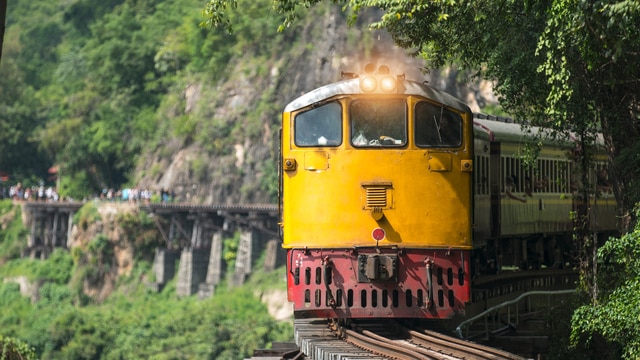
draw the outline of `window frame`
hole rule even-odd
[[[414,133],[413,140],[416,147],[421,148],[458,148],[463,145],[464,132],[463,134],[464,120],[462,115],[446,107],[445,105],[432,103],[424,100],[418,100],[413,106],[413,127]],[[439,122],[435,124],[435,129],[441,143],[437,143],[437,141],[423,141],[419,139],[419,136],[428,136],[434,132],[429,132],[419,131],[421,122],[418,118],[419,111],[418,106],[428,106],[440,112],[440,118]],[[441,133],[442,122],[445,117],[442,115],[450,115],[454,117],[453,119],[449,119],[448,121],[457,120],[457,121],[452,129],[455,130],[455,125],[458,125],[457,129],[457,133],[453,132],[445,133]],[[446,134],[453,135],[453,140],[457,140],[457,142],[449,141],[443,141],[442,135],[448,135]]]
[[[393,98],[357,98],[349,102],[348,107],[349,115],[348,119],[349,137],[350,144],[353,148],[360,149],[398,148],[407,147],[409,140],[409,109],[408,98],[401,98],[395,97]],[[401,130],[402,134],[397,138],[387,134],[384,130],[376,129],[374,121],[368,121],[368,125],[364,121],[360,125],[364,124],[371,126],[370,124],[374,124],[374,129],[356,129],[354,110],[353,105],[362,102],[378,103],[385,102],[402,104],[403,110],[403,115],[391,121],[378,121],[383,124],[389,124],[392,128],[398,119],[403,124]],[[361,134],[366,141],[363,143],[357,143],[357,140]],[[369,134],[375,131],[378,138]],[[394,115],[392,111],[384,116]],[[362,135],[367,130],[367,136]],[[390,134],[397,135],[391,131]]]
[[[293,142],[296,147],[337,147],[342,145],[344,136],[343,113],[343,104],[339,101],[329,101],[306,109],[297,113],[293,117],[292,122]],[[299,128],[299,126],[304,118],[304,116],[334,104],[338,106],[338,112],[339,116],[338,121],[339,126],[332,129],[338,129],[338,137],[331,136],[330,138],[325,137],[327,143],[321,143],[320,138],[329,133],[331,131],[322,131],[331,128],[319,126],[311,127],[310,125],[309,129]],[[303,135],[306,130],[312,131],[311,136]],[[322,120],[324,121],[334,121],[337,120],[327,117]],[[313,139],[317,139],[317,141],[309,140],[303,140],[303,138]],[[309,125],[314,124],[309,121]],[[318,134],[321,131],[325,133]],[[320,120],[313,120],[315,121],[320,122]]]

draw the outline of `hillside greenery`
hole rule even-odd
[[[180,298],[176,295],[175,279],[158,292],[153,291],[145,284],[153,277],[150,260],[138,259],[132,272],[118,279],[115,290],[104,301],[99,302],[83,293],[83,284],[97,267],[95,262],[82,259],[114,256],[104,242],[104,235],[98,234],[90,243],[86,250],[76,246],[72,251],[57,249],[45,260],[21,258],[5,248],[0,253],[0,357],[6,354],[12,360],[11,354],[20,354],[27,359],[193,359],[240,359],[250,356],[254,349],[269,347],[272,341],[291,341],[293,334],[292,322],[277,322],[269,314],[265,305],[259,299],[260,293],[270,290],[286,291],[282,269],[254,275],[244,286],[231,289],[224,285],[218,286],[213,297],[201,301],[195,296]],[[3,242],[9,241],[22,248],[26,247],[26,239],[21,232],[9,233],[0,230]],[[39,290],[21,294],[18,278],[39,286]],[[12,217],[11,222],[20,221],[19,211],[2,211]],[[9,206],[10,201],[0,201],[1,209],[21,206]]]
[[[231,76],[231,58],[247,57],[258,71],[266,72],[261,64],[283,51],[291,39],[276,34],[276,17],[260,10],[270,2],[266,0],[244,2],[247,12],[234,17],[236,33],[206,31],[198,26],[202,19],[202,0],[78,0],[63,2],[16,0],[9,3],[2,61],[0,65],[0,172],[8,174],[11,185],[21,181],[26,186],[55,183],[49,168],[57,167],[60,175],[59,192],[63,197],[82,198],[99,193],[101,189],[133,186],[140,175],[135,173],[136,165],[151,151],[162,148],[169,141],[184,145],[197,142],[210,153],[229,151],[238,132],[261,134],[261,117],[249,114],[254,120],[232,125],[203,111],[186,114],[174,110],[185,106],[183,92],[194,79],[206,79],[207,83],[213,85]],[[267,93],[258,113],[276,112]],[[158,172],[161,168],[153,167],[144,171]]]

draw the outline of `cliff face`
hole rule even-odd
[[[83,250],[76,253],[79,268],[85,268],[82,286],[83,293],[97,301],[101,302],[109,296],[117,286],[117,282],[120,277],[130,275],[134,267],[135,251],[131,232],[124,227],[121,220],[125,215],[136,216],[140,210],[136,205],[127,203],[115,203],[106,202],[99,204],[89,204],[96,212],[96,217],[90,221],[85,221],[73,226],[71,233],[70,249],[78,248]],[[92,244],[101,243],[99,250],[88,249]]]
[[[206,76],[192,78],[173,94],[180,105],[165,110],[167,117],[175,119],[186,116],[216,119],[216,126],[198,130],[211,135],[202,141],[178,141],[168,138],[161,147],[149,150],[138,169],[138,185],[158,190],[162,188],[174,190],[177,200],[211,204],[256,203],[272,203],[276,201],[277,177],[276,177],[280,112],[291,100],[316,87],[340,79],[341,71],[360,72],[367,63],[387,64],[393,73],[404,73],[408,79],[428,81],[432,86],[446,91],[468,103],[475,112],[488,103],[495,103],[489,83],[466,84],[459,81],[460,74],[452,69],[434,71],[424,74],[424,61],[408,55],[407,51],[396,47],[386,32],[368,30],[366,26],[381,15],[374,13],[362,15],[356,25],[348,26],[339,8],[334,7],[317,16],[296,32],[281,35],[292,38],[291,49],[256,65],[256,60],[246,54],[230,62],[228,75],[222,83],[209,83]]]

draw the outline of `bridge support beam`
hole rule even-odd
[[[254,262],[261,251],[260,244],[260,234],[256,231],[252,229],[242,229],[240,233],[240,241],[239,241],[233,277],[231,284],[233,286],[239,286],[243,284],[247,277],[252,271],[252,267]]]
[[[264,270],[268,272],[275,270],[279,266],[283,265],[286,260],[286,251],[282,247],[280,241],[276,239],[272,239],[267,242],[265,251],[265,255]]]
[[[180,257],[180,250],[164,249],[156,248],[153,267],[155,278],[155,283],[151,285],[159,292],[175,275],[176,271],[176,264]]]
[[[71,240],[71,231],[74,211],[70,208],[56,207],[47,207],[46,204],[35,204],[40,206],[31,206],[23,208],[28,212],[27,220],[30,227],[30,232],[28,240],[28,247],[25,255],[34,258],[46,259],[48,256],[56,247],[69,248]]]
[[[72,242],[72,233],[73,221],[73,217],[75,213],[74,211],[70,211],[67,220],[67,228],[66,226],[67,231],[66,238],[65,246],[68,250],[71,246]]]
[[[199,284],[206,281],[206,276],[209,259],[209,250],[186,248],[181,251],[180,262],[178,273],[177,286],[177,296],[189,296],[195,294],[198,290]]]
[[[203,231],[201,222],[200,217],[196,217],[193,222],[192,230],[191,235],[190,246],[193,248],[200,248],[202,243],[201,235]]]
[[[206,279],[206,283],[217,285],[221,280],[224,272],[223,265],[223,235],[222,231],[218,231],[213,233],[207,273]]]

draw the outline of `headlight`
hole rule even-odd
[[[385,92],[394,92],[396,89],[396,81],[393,77],[389,76],[386,76],[381,79],[380,86],[382,91]]]
[[[375,77],[373,76],[366,76],[360,79],[360,87],[363,92],[372,92],[376,90],[377,85],[377,81]]]
[[[365,74],[360,76],[360,83],[359,83],[361,91],[365,93],[377,92],[388,93],[396,93],[398,85],[398,80],[404,78],[404,75],[396,77],[390,74],[390,70],[386,65],[382,65],[376,70],[375,65],[370,63],[365,66]]]

